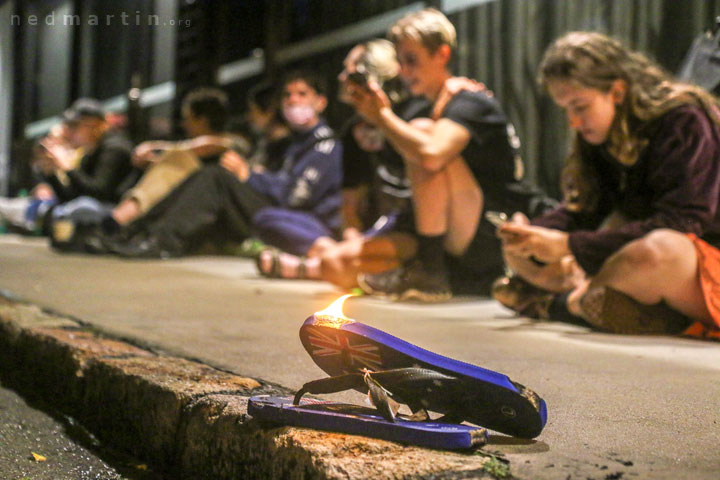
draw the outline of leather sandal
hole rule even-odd
[[[549,319],[549,315],[550,307],[555,296],[555,294],[541,289],[532,285],[518,276],[515,275],[511,276],[503,276],[494,281],[491,288],[491,293],[492,297],[506,307],[516,312],[522,316],[538,319]]]
[[[275,248],[265,248],[256,256],[256,266],[259,273],[264,276],[270,278],[295,279],[308,279],[306,261],[306,257],[298,257],[288,253],[279,250]],[[286,274],[283,267],[290,259],[297,262],[293,274]]]

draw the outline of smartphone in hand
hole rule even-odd
[[[508,217],[504,212],[494,211],[486,211],[485,214],[485,218],[497,228],[498,228],[502,225],[508,221]]]
[[[495,226],[497,232],[499,233],[498,229],[504,224],[509,221],[507,214],[503,212],[497,211],[486,211],[484,215],[486,220]],[[512,239],[517,237],[517,235],[513,233],[506,232],[502,232],[501,236],[507,239]]]

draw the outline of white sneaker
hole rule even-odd
[[[16,198],[0,197],[0,220],[3,220],[7,223],[19,227],[32,229],[34,222],[29,222],[26,218],[26,213],[32,201],[32,197],[20,197]]]

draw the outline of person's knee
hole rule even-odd
[[[681,233],[667,229],[660,229],[651,232],[643,237],[628,244],[620,250],[618,254],[623,261],[638,268],[656,270],[674,263],[679,257],[683,250],[684,245],[687,240]]]

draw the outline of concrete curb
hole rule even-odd
[[[277,391],[274,387],[256,380],[221,371],[203,364],[176,357],[164,356],[106,336],[83,323],[20,301],[0,296],[0,371],[18,389],[45,398],[61,411],[77,419],[104,443],[131,453],[161,471],[170,473],[173,478],[252,479],[315,479],[496,478],[488,472],[498,467],[497,460],[482,454],[451,453],[418,448],[356,436],[285,427],[270,429],[246,416],[248,396]]]

